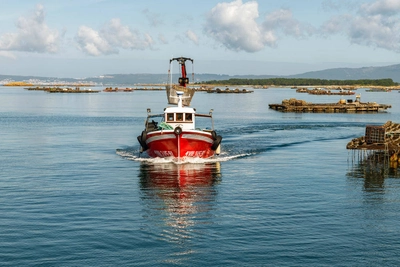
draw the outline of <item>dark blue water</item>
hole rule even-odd
[[[368,93],[361,89],[361,100],[394,105],[386,114],[305,114],[281,113],[268,109],[268,105],[293,97],[314,102],[337,102],[340,96],[311,96],[286,88],[258,90],[249,95],[196,93],[191,106],[203,113],[213,108],[217,133],[223,136],[222,155],[214,160],[197,160],[183,164],[140,157],[136,137],[142,130],[147,108],[162,112],[166,102],[165,92],[148,92],[81,94],[56,94],[5,87],[0,89],[0,266],[298,266],[400,266],[399,208],[400,204],[400,174],[398,168],[390,168],[387,164],[359,161],[359,154],[345,150],[347,142],[364,134],[366,124],[382,124],[389,120],[400,123],[400,93]]]

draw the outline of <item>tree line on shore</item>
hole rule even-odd
[[[330,80],[322,79],[300,78],[279,78],[257,79],[245,79],[234,78],[227,80],[216,80],[201,82],[203,84],[209,84],[232,85],[240,85],[277,86],[326,86],[330,85],[345,86],[345,85],[352,86],[396,86],[400,85],[389,78],[385,79],[372,79],[350,80]]]

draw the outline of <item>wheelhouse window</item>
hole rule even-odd
[[[166,116],[166,121],[169,122],[192,122],[193,120],[193,114],[191,113],[167,113]]]
[[[192,114],[190,113],[185,113],[185,121],[190,122],[192,121]]]
[[[183,113],[176,113],[176,121],[183,121]]]
[[[167,113],[167,122],[173,122],[174,120],[174,113]]]

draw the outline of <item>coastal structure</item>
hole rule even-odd
[[[350,90],[346,90],[340,89],[339,91],[335,91],[327,90],[319,88],[310,89],[304,88],[300,88],[296,90],[296,92],[301,93],[306,93],[314,95],[353,95],[356,93]]]
[[[245,89],[239,90],[241,89],[237,88],[233,90],[232,90],[228,88],[224,89],[226,90],[222,90],[219,88],[215,88],[217,89],[211,89],[207,90],[207,93],[234,93],[238,94],[245,93],[254,93],[252,92],[254,91]]]
[[[53,93],[96,93],[100,92],[98,90],[86,89],[81,89],[78,87],[74,89],[73,88],[69,88],[51,89],[46,92]]]
[[[365,92],[389,92],[393,91],[389,88],[372,88],[365,90]]]
[[[365,131],[365,135],[357,138],[352,139],[347,145],[346,148],[350,150],[357,150],[362,153],[366,153],[368,157],[375,156],[379,155],[386,158],[389,158],[390,163],[395,166],[400,163],[400,123],[393,123],[392,121],[388,121],[382,125],[367,125]]]
[[[68,88],[56,87],[28,87],[30,88],[25,88],[26,90],[41,91],[45,91],[51,93],[97,93],[100,91],[96,90],[88,89],[85,88],[81,89],[80,87],[72,88],[66,87]]]
[[[315,103],[307,102],[303,100],[298,100],[294,98],[283,100],[281,104],[269,104],[269,108],[277,111],[286,112],[293,112],[304,113],[308,112],[315,113],[359,113],[378,112],[383,111],[391,107],[391,105],[381,104],[374,102],[366,102],[364,103],[360,101],[360,95],[357,95],[355,102],[351,99],[346,100],[342,99],[336,103]]]
[[[114,87],[116,88],[108,87],[104,89],[103,92],[131,92],[135,89],[131,88],[122,88]]]

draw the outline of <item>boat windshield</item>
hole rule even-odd
[[[180,112],[176,113],[167,113],[166,116],[166,122],[193,122],[193,114],[191,113],[183,113]]]

